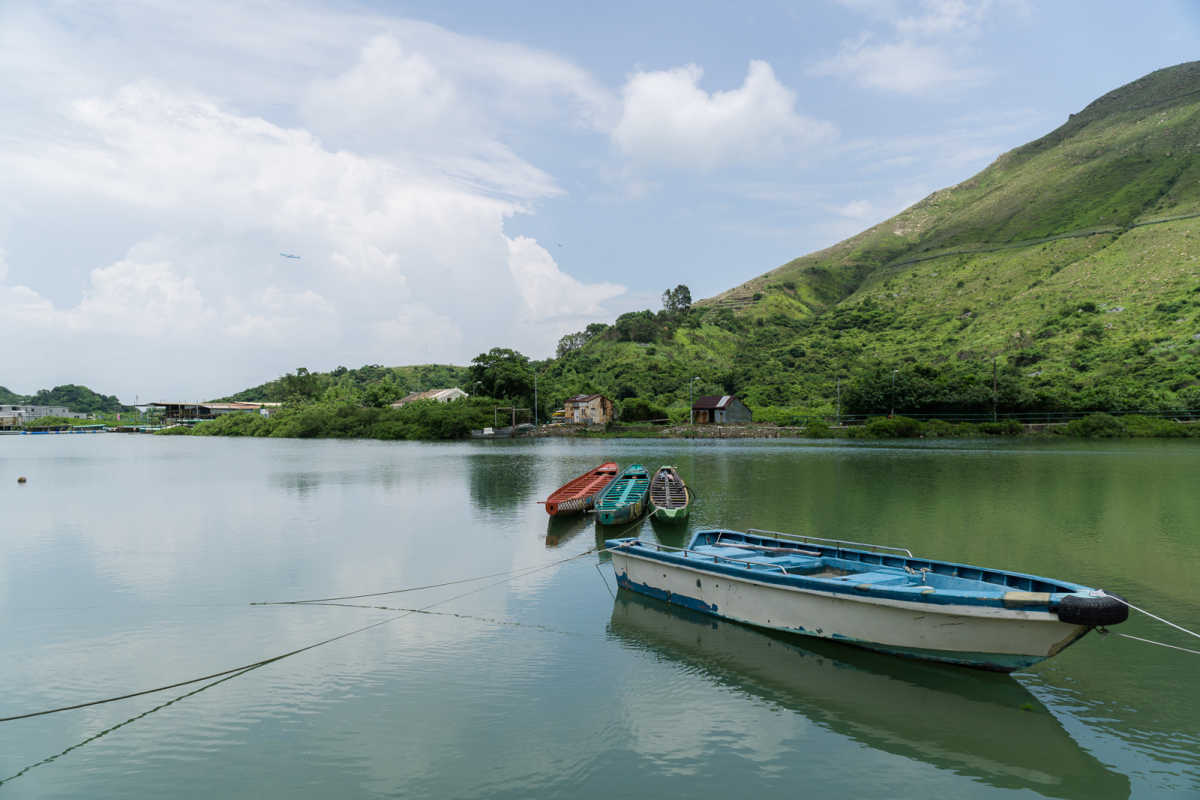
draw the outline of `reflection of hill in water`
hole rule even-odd
[[[1025,789],[1060,798],[1126,798],[1131,791],[1127,776],[1113,773],[1077,745],[1044,706],[1013,678],[900,659],[806,639],[802,646],[785,637],[705,616],[621,590],[616,600],[609,629],[611,634],[630,647],[646,650],[697,669],[719,683],[801,713],[815,723],[871,747],[921,761],[1002,788]]]
[[[520,503],[530,501],[536,478],[536,459],[531,455],[504,451],[496,453],[474,454],[468,458],[470,492],[472,501],[477,508],[493,511],[510,510]]]

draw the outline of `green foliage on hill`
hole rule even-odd
[[[378,365],[366,365],[357,369],[351,369],[341,366],[327,373],[311,372],[302,367],[279,378],[222,399],[232,401],[279,402],[333,398],[360,401],[375,407],[385,406],[411,393],[436,388],[459,387],[471,394],[469,368],[456,366],[431,364],[399,367],[385,367]]]
[[[399,409],[362,406],[357,403],[338,399],[292,403],[267,417],[252,413],[232,413],[197,425],[189,431],[194,435],[237,436],[262,436],[296,438],[369,438],[389,440],[408,439],[453,439],[466,437],[470,430],[492,424],[494,401],[483,398],[472,398],[442,403],[424,400],[407,404]],[[173,427],[169,432],[178,435],[190,429]]]
[[[112,413],[131,410],[131,407],[121,404],[116,396],[107,396],[94,392],[86,386],[67,384],[48,389],[42,389],[32,395],[19,395],[4,387],[0,387],[0,404],[16,404],[54,406],[63,406],[74,412],[81,413]]]

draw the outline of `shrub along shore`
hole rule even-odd
[[[1200,438],[1200,424],[1139,415],[1115,416],[1097,412],[1063,424],[1026,425],[1012,419],[993,422],[949,422],[937,419],[918,420],[902,416],[872,418],[862,424],[838,426],[821,419],[809,419],[802,425],[751,424],[747,425],[690,425],[685,422],[659,425],[615,423],[599,430],[543,426],[537,434],[609,438],[813,438],[884,439],[907,438],[977,438],[1007,436],[1106,438]],[[268,418],[257,414],[231,414],[190,427],[179,426],[159,431],[159,435],[240,436],[299,438],[366,438],[384,440],[452,440],[468,438],[471,430],[495,424],[496,401],[478,397],[447,403],[419,401],[397,408],[366,407],[346,402],[322,402],[286,405]]]

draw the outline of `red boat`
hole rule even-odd
[[[546,512],[552,516],[580,513],[590,510],[594,507],[597,495],[617,476],[619,466],[615,463],[609,461],[570,481],[552,493],[545,502]]]

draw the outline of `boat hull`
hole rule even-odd
[[[703,613],[763,628],[838,641],[893,654],[1004,672],[1028,667],[1056,654],[1089,631],[1090,627],[1061,622],[1054,613],[982,606],[900,602],[783,586],[704,569],[702,565],[682,565],[645,557],[621,548],[610,551],[618,583],[621,587]]]
[[[689,517],[689,511],[688,507],[676,508],[667,508],[655,506],[651,514],[653,519],[664,522],[683,522]]]
[[[612,526],[628,523],[641,518],[646,510],[647,501],[644,496],[632,502],[612,508],[601,509],[597,511],[597,520],[600,524]]]

